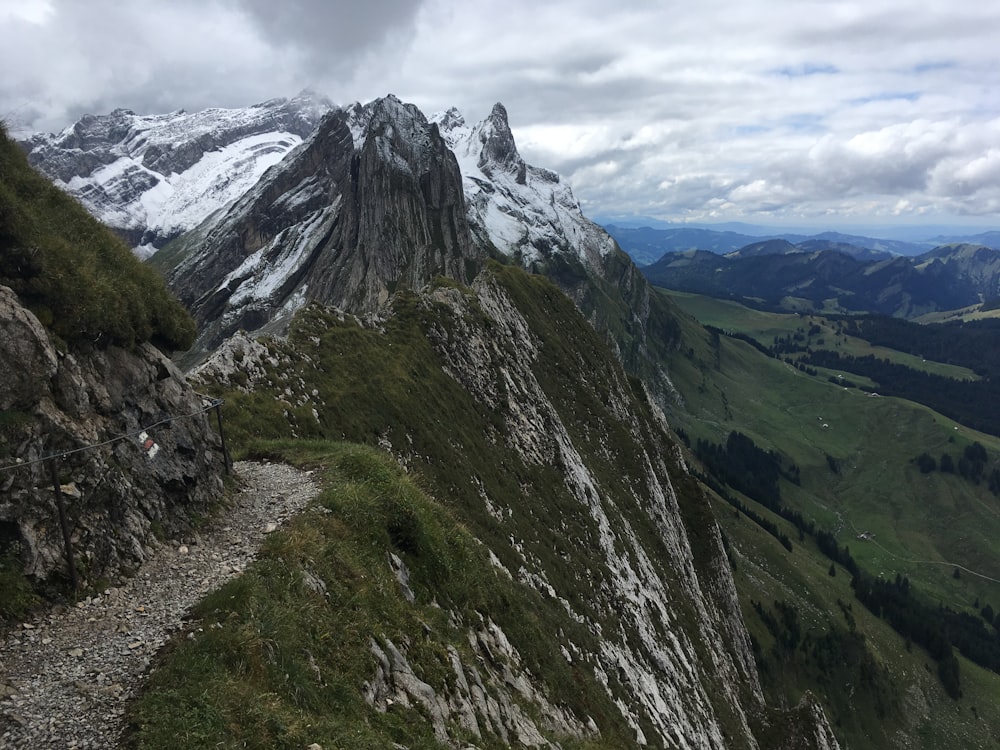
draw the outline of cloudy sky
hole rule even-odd
[[[557,170],[569,181],[589,216],[643,215],[676,221],[742,221],[804,225],[955,223],[1000,228],[1000,4],[983,0],[697,0],[623,0],[366,0],[0,0],[0,115],[15,132],[60,130],[82,114],[126,107],[141,113],[242,106],[311,86],[341,105],[392,93],[430,113],[456,105],[470,121],[485,117],[496,100],[506,104],[520,151],[529,162]]]

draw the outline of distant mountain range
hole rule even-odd
[[[592,219],[605,228],[612,226],[622,229],[641,229],[664,230],[695,229],[713,232],[738,234],[750,237],[750,241],[774,238],[802,238],[825,237],[830,234],[863,239],[862,245],[868,246],[872,243],[898,242],[923,248],[920,252],[945,244],[961,243],[982,244],[989,246],[1000,243],[1000,234],[991,226],[984,227],[966,224],[839,224],[823,226],[764,225],[737,221],[710,223],[688,222],[671,222],[643,216],[596,216]]]
[[[829,231],[811,235],[795,233],[753,234],[745,232],[688,227],[659,228],[643,227],[629,227],[607,223],[604,227],[639,266],[657,263],[665,254],[693,250],[703,250],[718,254],[726,254],[752,246],[756,254],[781,254],[798,251],[812,252],[825,249],[834,250],[862,259],[877,259],[900,255],[911,256],[918,255],[947,242],[963,241],[987,245],[992,242],[1000,246],[1000,233],[994,232],[963,240],[947,238],[937,241],[911,242],[862,236]],[[786,244],[770,246],[764,243],[781,241]]]
[[[796,246],[783,240],[767,240],[721,256],[701,249],[670,254],[642,270],[649,280],[658,286],[719,297],[738,299],[752,305],[773,309],[872,312],[902,317],[914,317],[930,312],[968,307],[1000,296],[1000,251],[976,244],[946,245],[914,257],[886,256],[879,258],[852,255],[832,247],[806,251],[803,246],[821,246],[811,241]]]

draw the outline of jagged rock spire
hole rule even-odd
[[[478,165],[481,170],[488,175],[495,169],[500,169],[513,175],[518,184],[525,185],[527,167],[517,150],[513,135],[510,129],[506,109],[499,101],[494,106],[489,116],[481,125],[479,131],[479,141],[482,145]]]

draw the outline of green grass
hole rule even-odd
[[[466,665],[478,664],[466,635],[486,618],[497,621],[551,691],[551,700],[583,715],[595,715],[610,741],[616,743],[614,712],[590,671],[569,665],[558,653],[557,630],[565,626],[559,608],[501,574],[490,562],[485,548],[386,454],[365,446],[319,441],[258,443],[253,451],[315,467],[323,489],[317,505],[268,539],[260,558],[241,577],[210,595],[196,607],[187,629],[194,637],[177,636],[159,659],[141,698],[130,708],[131,748],[201,747],[301,748],[315,741],[325,747],[382,748],[397,742],[416,748],[440,747],[420,710],[397,705],[383,714],[367,704],[360,688],[376,674],[377,663],[370,649],[371,638],[384,645],[387,638],[404,650],[417,676],[442,693],[456,685],[446,648],[456,649]],[[416,602],[405,601],[387,560],[389,550],[399,555],[409,567]],[[477,747],[504,747],[498,736],[487,733]]]
[[[721,443],[732,429],[748,434],[761,447],[774,450],[801,468],[801,487],[782,481],[783,502],[837,535],[867,572],[892,578],[898,573],[909,577],[922,600],[975,614],[974,606],[1000,601],[1000,584],[965,573],[957,580],[951,575],[957,563],[999,580],[1000,501],[981,486],[944,473],[921,474],[911,460],[925,450],[936,457],[945,451],[956,457],[974,440],[986,447],[992,467],[1000,462],[1000,440],[971,431],[919,405],[899,399],[877,398],[827,382],[826,373],[813,378],[780,361],[764,357],[743,341],[709,335],[692,320],[684,321],[684,343],[670,362],[670,374],[682,397],[667,416],[694,440],[700,437]],[[829,563],[808,540],[799,542],[793,526],[771,515],[794,542],[791,554],[746,518],[736,519],[731,508],[719,501],[716,512],[738,554],[737,578],[745,619],[767,656],[773,643],[751,602],[791,601],[815,633],[847,625],[836,599],[852,605],[853,615],[875,661],[885,670],[899,705],[882,718],[875,714],[873,697],[845,704],[843,696],[859,689],[859,682],[835,684],[836,676],[815,674],[803,654],[784,664],[773,664],[762,673],[773,699],[794,702],[807,688],[819,694],[840,735],[852,747],[881,747],[890,744],[929,748],[979,745],[996,734],[1000,719],[995,698],[1000,690],[1000,677],[961,659],[963,698],[956,703],[946,696],[937,681],[934,663],[916,646],[907,652],[901,637],[854,599],[846,572],[829,577]],[[824,321],[819,317],[775,316],[706,298],[671,293],[681,307],[703,316],[710,325],[750,334],[767,344],[768,338]],[[835,458],[840,473],[831,472],[826,456]],[[875,536],[870,542],[857,539],[862,530]]]

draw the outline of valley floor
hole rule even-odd
[[[172,542],[161,545],[132,578],[72,607],[56,607],[15,628],[0,644],[0,746],[7,748],[54,746],[76,748],[115,747],[120,738],[124,708],[138,688],[154,654],[175,631],[183,628],[186,611],[207,593],[241,572],[257,553],[266,534],[303,509],[319,490],[309,474],[282,464],[240,462],[235,467],[244,484],[230,508],[203,534],[184,543]]]

